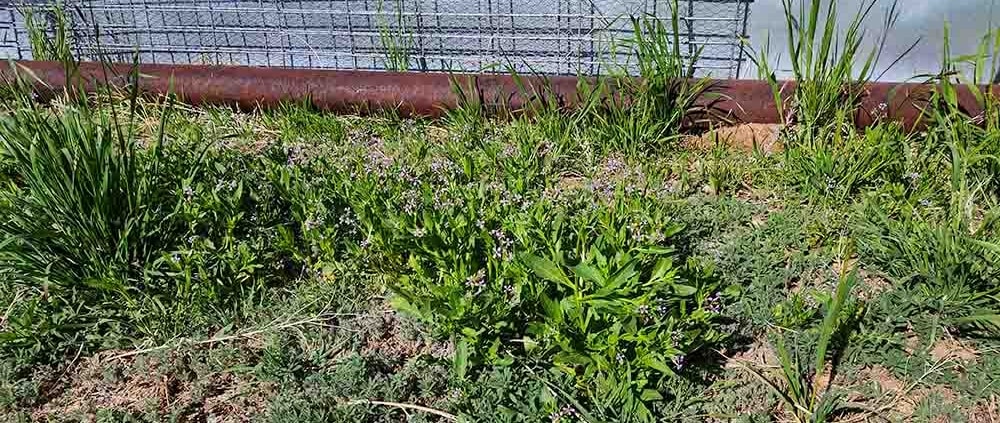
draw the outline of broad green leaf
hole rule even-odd
[[[584,263],[581,263],[571,268],[578,277],[591,282],[599,286],[603,285],[605,278],[598,270]]]
[[[592,360],[586,355],[573,351],[562,351],[554,356],[553,360],[559,363],[574,365],[580,365],[584,366],[592,363]]]
[[[418,309],[411,304],[407,299],[399,295],[394,295],[390,300],[390,305],[398,311],[414,316],[420,317],[421,315]]]
[[[667,376],[673,377],[677,376],[663,360],[659,356],[652,354],[650,354],[643,357],[641,361],[643,364],[652,369],[658,371]]]
[[[453,368],[457,377],[464,380],[465,378],[468,366],[469,350],[469,346],[467,340],[464,338],[460,338],[455,349],[455,355],[453,363]]]
[[[653,389],[644,389],[641,394],[640,398],[644,401],[658,401],[663,399],[663,396],[657,391]]]
[[[548,259],[529,254],[525,254],[521,259],[537,276],[549,281],[561,284],[575,291],[576,287],[572,284],[560,266]]]
[[[564,320],[562,308],[559,302],[553,300],[543,293],[540,297],[545,315],[550,319],[557,324],[561,324]]]
[[[638,251],[645,254],[658,255],[665,255],[674,253],[675,249],[671,247],[659,246],[650,246],[638,249]]]
[[[672,287],[676,295],[681,296],[689,296],[693,295],[697,292],[696,288],[691,286],[680,284],[673,284]]]
[[[669,258],[661,258],[657,260],[651,275],[650,281],[655,283],[663,279],[674,269],[672,260]]]

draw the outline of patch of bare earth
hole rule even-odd
[[[1000,422],[1000,407],[998,407],[998,399],[996,395],[991,395],[990,398],[984,399],[977,403],[976,406],[971,409],[967,417],[969,423],[996,423]]]
[[[909,383],[896,378],[886,367],[875,365],[860,370],[853,378],[855,385],[846,387],[849,392],[849,398],[853,403],[866,403],[871,411],[849,416],[844,421],[871,421],[888,419],[890,421],[911,421],[920,404],[932,396],[937,396],[945,403],[954,403],[958,398],[957,394],[948,387],[941,385],[928,386],[917,383]],[[858,391],[862,386],[876,387],[879,394],[878,398],[865,398]]]
[[[758,369],[779,366],[779,361],[775,351],[766,339],[757,339],[747,349],[727,358],[724,367],[731,369],[741,368],[743,366],[747,366],[753,369]]]
[[[269,386],[248,382],[233,374],[217,373],[196,381],[191,373],[171,361],[184,359],[178,356],[168,355],[162,360],[151,359],[140,365],[136,358],[119,359],[114,356],[121,351],[107,351],[86,359],[73,366],[55,383],[49,399],[32,411],[32,419],[38,421],[87,421],[95,419],[98,411],[113,411],[129,415],[148,414],[163,416],[174,414],[182,421],[248,422],[265,409],[270,393]]]
[[[756,124],[752,123],[715,129],[698,136],[689,136],[685,138],[684,143],[688,148],[709,149],[718,146],[724,146],[742,151],[751,151],[758,150],[766,154],[772,154],[784,150],[780,138],[781,125],[769,124]]]
[[[422,356],[430,356],[436,358],[450,358],[455,353],[452,343],[434,341],[419,333],[410,322],[401,318],[397,313],[387,310],[386,312],[373,314],[361,319],[356,323],[364,330],[360,353],[362,357],[378,357],[394,361],[401,364],[414,358]]]
[[[965,363],[973,363],[979,358],[979,352],[970,346],[958,340],[950,338],[945,338],[937,341],[931,348],[929,354],[937,361],[948,360],[952,360],[960,364]]]

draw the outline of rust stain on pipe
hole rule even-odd
[[[543,92],[556,96],[563,105],[572,106],[578,101],[578,78],[566,76],[540,77],[528,76],[517,79],[509,75],[350,71],[298,69],[267,67],[143,64],[138,67],[140,91],[153,95],[176,94],[181,100],[194,105],[225,105],[246,109],[275,107],[283,103],[307,101],[319,109],[336,112],[361,113],[390,110],[406,116],[439,116],[446,110],[457,107],[460,99],[455,90],[456,86],[488,108],[505,107],[515,111],[531,100],[524,93]],[[716,80],[711,84],[712,104],[716,111],[737,122],[758,123],[780,123],[778,108],[771,87],[763,80]],[[895,119],[912,129],[918,127],[921,108],[933,88],[924,84],[871,83],[867,85],[857,120],[858,126],[866,126],[879,119]],[[67,75],[61,62],[17,61],[13,67],[0,69],[0,74],[9,78],[13,73],[30,74],[47,84],[49,89],[35,83],[40,95],[45,96],[47,90],[60,92],[67,87]],[[93,91],[103,83],[122,84],[132,71],[132,64],[79,63],[72,85]],[[973,116],[981,111],[972,93],[962,87],[959,91],[960,104]],[[786,103],[795,86],[794,82],[786,82],[782,88],[782,103]]]

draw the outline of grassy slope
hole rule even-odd
[[[110,341],[114,349],[77,355],[72,349],[59,353],[65,358],[45,365],[24,364],[20,357],[7,357],[0,366],[0,406],[8,418],[128,420],[199,420],[215,417],[233,420],[304,421],[436,421],[432,415],[391,406],[351,402],[369,399],[424,406],[481,421],[527,421],[543,419],[576,396],[572,382],[529,360],[512,366],[482,366],[461,381],[450,366],[455,348],[446,340],[432,338],[421,325],[391,310],[383,280],[362,262],[321,259],[249,301],[240,302],[239,310],[219,312],[202,324],[129,341]],[[684,255],[713,261],[722,282],[742,289],[722,310],[732,337],[713,351],[703,351],[677,380],[668,382],[669,397],[656,403],[656,414],[670,418],[762,421],[783,413],[776,397],[732,361],[741,359],[761,368],[776,365],[768,334],[777,326],[806,332],[800,343],[811,343],[808,329],[821,318],[822,300],[836,282],[836,242],[843,233],[865,233],[863,203],[880,191],[884,178],[898,180],[905,175],[881,175],[844,196],[829,192],[812,196],[792,170],[794,158],[715,149],[708,151],[663,150],[660,155],[640,155],[635,164],[660,175],[674,219],[686,225],[678,243]],[[857,307],[858,324],[839,362],[837,384],[849,400],[890,417],[936,420],[944,409],[957,422],[993,415],[1000,365],[993,340],[956,333],[947,313],[924,306],[927,287],[910,285],[897,271],[880,264],[901,258],[878,257],[875,250],[862,248],[857,256],[863,278],[856,292],[865,305]],[[264,160],[281,167],[295,154],[317,160],[357,150],[341,149],[379,137],[389,155],[401,160],[422,160],[433,155],[435,142],[468,149],[465,154],[484,154],[475,140],[527,148],[560,148],[581,134],[563,135],[548,122],[474,122],[485,127],[472,129],[464,121],[426,122],[379,118],[334,117],[293,109],[281,113],[245,115],[215,110],[182,112],[166,130],[178,150],[210,140],[227,140],[213,146],[212,162],[225,166],[235,162]],[[571,180],[588,187],[606,154],[587,148],[556,154],[543,171],[550,180]],[[26,293],[9,286],[2,291],[13,315]],[[585,133],[582,145],[600,145],[599,135]],[[146,134],[154,133],[156,113],[150,111]],[[430,153],[414,153],[413,148],[430,142]],[[160,347],[118,359],[134,349]]]

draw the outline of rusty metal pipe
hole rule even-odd
[[[456,86],[489,108],[519,109],[530,99],[524,93],[543,92],[556,96],[564,105],[571,106],[578,102],[578,78],[565,76],[515,78],[509,75],[321,70],[264,67],[144,64],[139,66],[139,87],[142,92],[153,95],[176,94],[182,101],[195,105],[235,106],[243,109],[272,108],[288,102],[308,102],[321,110],[352,113],[395,111],[405,116],[439,116],[446,110],[456,108],[460,101]],[[763,80],[715,80],[710,89],[719,96],[712,104],[716,111],[737,122],[754,123],[780,123],[777,105],[770,86]],[[917,128],[921,106],[933,87],[925,84],[903,83],[873,83],[867,85],[857,120],[859,126],[869,125],[879,117],[901,121],[909,128]],[[41,96],[67,89],[67,74],[62,63],[41,61],[16,61],[13,67],[0,69],[0,74],[9,78],[13,73],[30,74],[47,85],[35,84]],[[72,86],[81,86],[91,92],[104,83],[121,84],[132,71],[132,64],[107,64],[85,62],[79,64]],[[960,104],[973,115],[980,111],[971,92],[963,88],[959,90]],[[794,82],[787,82],[783,88],[783,103],[794,89]]]

